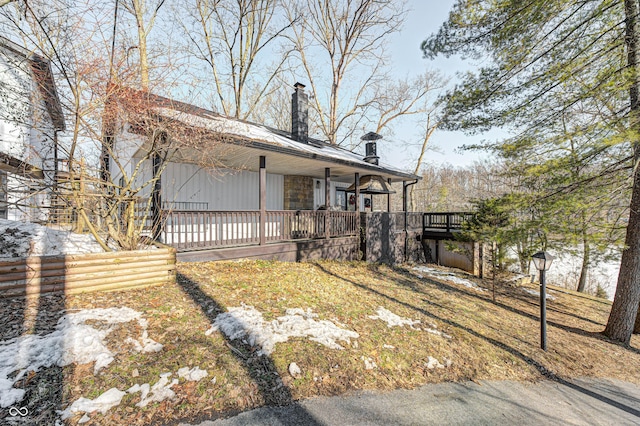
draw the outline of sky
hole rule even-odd
[[[439,57],[434,60],[424,59],[419,45],[431,34],[436,32],[447,18],[455,0],[408,0],[407,5],[411,10],[408,14],[404,27],[400,33],[395,36],[391,44],[393,71],[398,78],[420,74],[427,69],[436,70],[455,81],[455,73],[473,69],[474,65],[459,58],[447,58]],[[459,147],[464,144],[469,144],[498,135],[494,133],[470,137],[459,132],[436,131],[430,142],[432,149],[427,155],[425,163],[440,164],[448,163],[454,166],[467,166],[482,158],[488,158],[487,154],[474,152],[460,152]],[[397,145],[421,143],[420,128],[415,124],[396,129],[392,144],[379,143],[381,161],[402,168],[413,168],[419,151],[417,147],[397,149]]]

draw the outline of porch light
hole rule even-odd
[[[540,313],[541,335],[541,348],[546,351],[547,347],[546,330],[546,291],[545,272],[549,269],[554,258],[547,252],[542,251],[534,254],[532,257],[535,267],[540,271]]]

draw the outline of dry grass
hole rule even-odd
[[[173,387],[177,398],[138,409],[139,394],[127,395],[121,405],[104,414],[93,413],[90,425],[167,423],[228,414],[266,404],[283,404],[317,395],[335,395],[359,389],[409,388],[433,382],[493,379],[529,381],[547,377],[597,376],[640,382],[640,337],[635,335],[629,348],[609,343],[601,335],[610,307],[610,302],[550,286],[555,300],[547,302],[548,352],[539,349],[539,298],[507,284],[498,286],[496,303],[491,301],[491,292],[475,290],[440,279],[424,278],[410,268],[398,268],[354,262],[283,263],[260,261],[230,262],[179,264],[178,284],[137,291],[85,295],[54,299],[68,309],[127,306],[142,312],[149,321],[149,336],[165,345],[161,353],[137,354],[121,343],[126,335],[140,334],[136,324],[125,324],[110,337],[111,345],[118,354],[114,362],[95,377],[90,366],[66,366],[49,385],[59,386],[57,409],[81,397],[94,398],[113,386],[124,390],[137,383],[155,383],[161,373],[197,366],[210,372],[201,382],[183,382]],[[309,308],[320,317],[339,324],[361,335],[343,350],[330,349],[306,339],[294,339],[278,344],[270,357],[256,356],[257,349],[237,341],[229,341],[220,333],[204,335],[216,315],[242,303],[256,307],[268,320],[282,315],[287,308]],[[381,306],[398,315],[420,321],[420,328],[430,327],[451,335],[451,339],[407,327],[388,327],[385,322],[368,318]],[[429,357],[452,362],[447,368],[428,368]],[[293,379],[286,370],[292,361],[302,368],[301,376]],[[12,331],[0,336],[2,340],[22,332],[14,317]],[[377,364],[376,369],[366,370],[362,357],[369,358]],[[18,301],[0,301],[6,313]],[[484,288],[491,284],[466,276]],[[80,415],[69,421],[75,425]],[[531,283],[524,287],[538,290]]]

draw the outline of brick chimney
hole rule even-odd
[[[304,91],[305,85],[298,82],[294,86],[295,90],[292,96],[292,108],[291,119],[292,123],[291,130],[291,136],[294,140],[306,143],[308,143],[308,96]]]
[[[374,132],[370,132],[361,137],[361,141],[362,140],[366,141],[365,149],[366,155],[363,159],[367,163],[378,165],[379,158],[377,155],[377,145],[376,141],[382,138],[382,136]]]

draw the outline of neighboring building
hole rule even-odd
[[[365,157],[333,145],[308,137],[308,117],[307,97],[302,84],[297,83],[292,98],[292,131],[285,131],[226,117],[198,107],[151,94],[124,88],[114,88],[107,127],[111,130],[108,140],[114,155],[107,157],[105,163],[112,182],[121,182],[123,175],[131,177],[138,164],[144,164],[139,174],[139,183],[151,180],[155,171],[163,170],[152,198],[157,220],[156,234],[158,238],[183,250],[245,245],[260,245],[296,240],[330,239],[357,236],[359,229],[359,211],[372,211],[370,194],[386,194],[383,210],[388,210],[392,182],[415,183],[420,177],[379,163],[375,148],[378,135],[371,133],[363,136],[367,146]],[[150,184],[142,198],[151,197],[154,190]]]
[[[0,218],[30,221],[46,221],[48,208],[51,201],[51,191],[54,181],[57,158],[57,133],[65,128],[62,110],[57,93],[50,64],[46,59],[5,38],[0,36]]]

